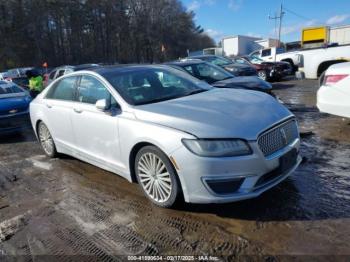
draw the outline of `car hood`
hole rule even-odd
[[[216,87],[231,88],[241,88],[259,90],[264,90],[264,91],[272,89],[272,85],[256,76],[237,76],[239,77],[235,77],[220,81],[211,84]]]
[[[191,134],[199,138],[240,138],[248,140],[256,140],[259,134],[266,129],[279,122],[289,117],[293,116],[287,109],[270,96],[260,92],[245,90],[219,89],[214,89],[209,91],[194,95],[153,104],[139,106],[135,107],[135,115],[137,119],[165,126],[183,131]]]
[[[230,64],[222,66],[222,67],[227,68],[235,68],[241,70],[247,70],[252,68],[251,66],[237,63],[233,63],[231,64]]]
[[[27,110],[31,99],[27,96],[23,95],[16,96],[12,95],[0,95],[0,114],[6,114],[10,112],[8,111],[14,110],[18,110],[18,112],[19,112]]]

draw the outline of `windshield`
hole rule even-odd
[[[242,58],[234,57],[236,58],[232,58],[232,60],[236,63],[241,64],[250,65],[249,62]]]
[[[212,63],[219,66],[223,66],[228,65],[234,63],[231,60],[223,57],[209,56],[211,57],[203,57],[202,60],[204,60],[208,62]]]
[[[235,77],[229,73],[221,68],[217,66],[207,63],[203,62],[203,63],[194,64],[183,67],[186,71],[197,78],[201,80],[203,80],[210,84],[219,81]]]
[[[176,69],[159,67],[160,68],[153,67],[145,68],[147,67],[137,68],[131,67],[121,72],[116,71],[103,74],[103,75],[109,82],[128,103],[134,105],[140,105],[154,103],[186,96],[206,91],[212,88],[211,86],[192,77],[187,74]]]
[[[266,61],[264,61],[264,60],[256,56],[251,56],[247,58],[249,59],[251,63],[256,64],[260,64]]]
[[[14,94],[21,94],[25,92],[21,89],[21,88],[16,85],[15,84],[2,81],[0,81],[0,97],[5,96],[3,95]]]

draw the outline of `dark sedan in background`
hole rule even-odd
[[[14,83],[6,81],[0,81],[0,134],[11,133],[21,131],[24,129],[31,127],[29,116],[29,105],[32,99],[27,91],[23,89]]]
[[[293,69],[291,65],[287,62],[269,62],[265,61],[258,57],[252,56],[244,56],[241,58],[242,57],[236,58],[238,57],[232,58],[236,61],[243,61],[250,64],[255,67],[258,72],[258,76],[262,79],[267,81],[280,80],[284,78],[284,77],[292,74],[293,73]]]
[[[262,80],[256,76],[241,76],[237,77],[221,68],[210,63],[205,62],[201,60],[195,59],[191,59],[184,61],[179,61],[167,63],[167,65],[171,66],[178,69],[185,71],[190,74],[197,78],[206,82],[215,87],[221,88],[225,88],[248,89],[253,90],[260,91],[271,94],[272,87],[270,83]]]
[[[203,61],[208,62],[221,67],[235,76],[252,76],[257,75],[257,71],[253,66],[245,64],[239,63],[237,63],[228,58],[219,56],[211,55],[199,55],[201,56],[197,56],[189,57],[189,59],[199,59]]]

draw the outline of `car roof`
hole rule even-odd
[[[76,71],[83,70],[94,67],[98,67],[101,65],[95,64],[82,64],[80,65],[72,66],[72,68]]]
[[[54,71],[66,69],[72,69],[74,71],[84,70],[94,67],[99,67],[99,65],[97,64],[81,64],[79,65],[63,65],[55,68],[51,71]]]
[[[154,68],[154,69],[159,68],[166,67],[166,65],[156,64],[130,64],[117,64],[119,65],[100,66],[96,67],[92,67],[84,70],[85,71],[91,71],[101,75],[107,74],[113,72],[127,72],[132,71],[136,69],[141,69]]]
[[[165,63],[165,65],[171,65],[178,66],[182,67],[192,65],[205,63],[204,61],[197,59],[187,59],[189,60],[179,61],[174,61]]]

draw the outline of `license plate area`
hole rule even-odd
[[[281,157],[280,156],[279,163],[279,169],[280,173],[283,173],[291,169],[297,162],[297,158],[298,154],[296,149],[293,149],[291,150]]]

